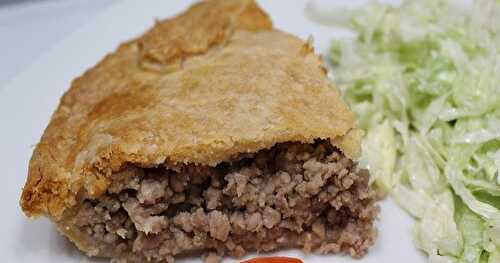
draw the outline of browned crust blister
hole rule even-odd
[[[252,1],[227,1],[203,1],[175,18],[161,21],[141,37],[124,44],[74,81],[62,99],[33,154],[29,167],[29,175],[21,199],[21,206],[27,215],[34,216],[46,214],[58,221],[64,211],[75,204],[77,194],[83,192],[92,197],[97,197],[106,190],[112,173],[129,163],[142,167],[152,167],[167,163],[193,163],[213,166],[241,152],[255,152],[281,142],[293,141],[310,142],[317,138],[334,139],[347,155],[358,153],[359,136],[343,136],[349,141],[338,139],[355,128],[354,116],[342,100],[338,91],[330,86],[320,59],[303,41],[293,36],[273,29],[269,17]]]

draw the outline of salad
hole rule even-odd
[[[347,20],[335,19],[340,24],[347,25],[357,33],[355,39],[334,40],[329,55],[334,79],[360,120],[359,124],[365,131],[361,164],[371,169],[373,183],[395,200],[400,206],[417,219],[414,229],[415,244],[429,255],[429,262],[500,262],[500,30],[500,1],[482,0],[466,3],[450,0],[408,0],[397,6],[372,4],[351,12]]]

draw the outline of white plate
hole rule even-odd
[[[139,34],[152,25],[155,18],[169,17],[185,9],[193,1],[167,1],[163,0],[137,1],[122,1],[106,10],[78,31],[70,35],[34,63],[0,92],[0,158],[2,166],[1,176],[3,184],[0,189],[1,211],[0,253],[2,262],[38,262],[42,263],[77,262],[104,262],[86,258],[67,241],[59,235],[47,219],[33,220],[26,219],[19,208],[18,201],[27,173],[27,165],[34,146],[37,142],[57,105],[59,98],[69,86],[71,80],[93,65],[120,43]],[[391,262],[404,260],[404,262],[422,262],[426,259],[413,245],[411,235],[412,219],[408,216],[391,201],[387,200],[381,203],[382,209],[378,222],[379,236],[377,243],[362,260],[356,261],[346,256],[335,255],[322,256],[306,255],[294,250],[276,253],[280,255],[298,256],[309,262]],[[269,1],[258,1],[271,16],[277,28],[293,33],[305,39],[310,35],[314,37],[316,49],[320,51],[326,50],[331,39],[346,33],[341,31],[317,25],[307,20],[303,13],[305,1]],[[200,261],[196,259],[185,259],[184,261]],[[228,262],[235,261],[229,258]]]

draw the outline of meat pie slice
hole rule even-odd
[[[71,88],[63,97],[31,159],[28,178],[21,199],[22,208],[28,216],[48,216],[67,237],[89,256],[113,258],[117,262],[167,262],[186,254],[211,252],[239,257],[250,251],[266,251],[294,247],[318,253],[347,253],[355,257],[363,256],[376,237],[373,222],[378,210],[373,192],[368,184],[368,171],[357,168],[355,160],[359,154],[360,134],[355,125],[355,117],[342,100],[338,90],[330,85],[320,59],[308,44],[293,36],[274,29],[267,15],[252,1],[217,0],[198,3],[175,18],[161,21],[142,36],[124,44],[72,83]]]

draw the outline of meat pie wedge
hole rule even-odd
[[[89,256],[112,258],[116,262],[171,262],[182,255],[208,253],[240,257],[251,251],[270,251],[282,248],[301,248],[307,252],[328,253],[346,253],[357,258],[364,255],[377,237],[373,222],[378,210],[373,192],[368,183],[368,171],[357,168],[355,161],[360,152],[360,134],[355,125],[355,117],[340,97],[339,91],[330,85],[320,59],[309,44],[289,34],[273,29],[270,19],[253,1],[202,1],[174,18],[161,21],[143,35],[124,44],[74,81],[60,103],[33,154],[29,167],[29,175],[21,199],[21,206],[28,217],[47,216],[56,224],[59,230]]]

